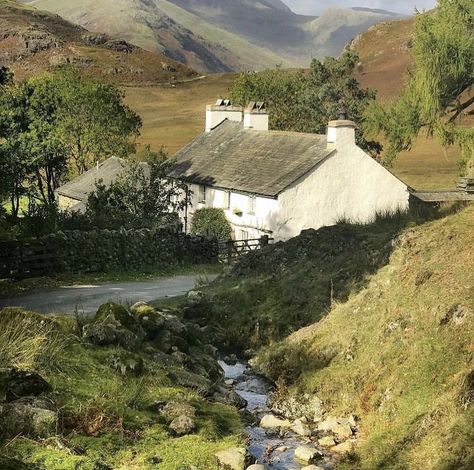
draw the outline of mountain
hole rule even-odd
[[[87,74],[123,83],[150,83],[189,79],[197,76],[195,71],[161,54],[156,54],[142,49],[125,41],[110,37],[104,34],[92,33],[84,28],[71,23],[54,14],[33,9],[10,0],[0,0],[0,65],[9,67],[19,79],[28,77],[49,69],[73,63]]]
[[[279,0],[73,0],[66,2],[59,0],[22,0],[42,9],[56,13],[91,30],[105,32],[115,37],[122,38],[147,50],[160,52],[197,70],[207,72],[221,72],[251,69],[258,70],[280,64],[284,66],[306,66],[311,58],[339,54],[347,42],[371,25],[400,16],[394,13],[375,10],[334,8],[324,12],[320,17],[299,15],[292,12],[285,3]]]

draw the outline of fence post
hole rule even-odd
[[[232,260],[233,250],[233,244],[234,244],[233,240],[228,240],[226,243],[227,252],[227,256],[228,264],[231,264]]]
[[[269,236],[267,235],[262,235],[260,239],[260,248],[264,248],[264,247],[268,246],[269,242]]]

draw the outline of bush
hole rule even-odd
[[[223,209],[213,208],[203,208],[196,211],[193,218],[191,230],[193,234],[202,236],[215,237],[220,241],[229,240],[232,234],[232,230],[230,224],[225,216]]]

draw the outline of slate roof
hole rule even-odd
[[[422,201],[427,202],[439,202],[462,201],[474,201],[474,193],[469,193],[469,192],[457,189],[449,189],[445,190],[414,190],[410,193]]]
[[[275,197],[286,188],[313,168],[331,154],[333,150],[327,149],[326,135],[322,135],[277,131],[261,131],[250,129],[245,129],[241,123],[226,120],[210,132],[202,134],[175,155],[175,161],[172,166],[170,176],[183,181],[266,196]]]
[[[86,202],[89,194],[95,191],[96,184],[99,180],[103,180],[103,184],[108,186],[115,181],[124,168],[124,161],[117,157],[111,157],[100,164],[98,168],[96,166],[57,189],[56,193],[76,200]]]

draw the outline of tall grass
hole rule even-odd
[[[59,326],[53,321],[44,318],[39,315],[12,308],[0,310],[0,368],[14,368],[26,370],[50,370],[58,368],[64,356],[65,349],[68,343],[67,337],[60,331]]]

